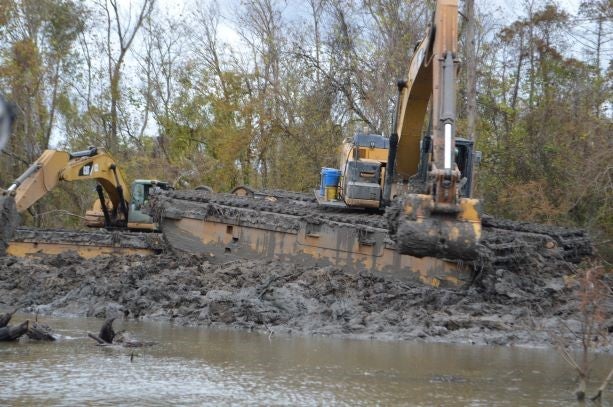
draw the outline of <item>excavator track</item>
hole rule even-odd
[[[17,256],[31,255],[40,253],[53,254],[72,251],[86,258],[107,254],[136,254],[147,255],[173,250],[222,258],[280,258],[302,263],[329,264],[390,274],[403,279],[415,279],[434,286],[462,285],[472,281],[485,270],[496,271],[500,270],[519,271],[528,266],[552,266],[578,262],[593,252],[590,240],[585,231],[545,225],[505,220],[484,216],[482,220],[483,229],[479,257],[474,263],[428,257],[419,258],[398,253],[393,238],[388,231],[388,220],[383,212],[319,206],[311,195],[282,191],[259,191],[249,196],[213,193],[205,191],[188,190],[184,191],[163,191],[154,196],[150,205],[150,213],[160,225],[163,233],[145,233],[99,230],[86,231],[46,230],[18,227],[8,245],[7,254]]]
[[[19,227],[15,231],[8,245],[7,254],[20,257],[41,254],[56,254],[71,251],[85,258],[89,258],[107,254],[127,255],[129,254],[148,255],[162,253],[167,248],[162,235],[158,233],[140,233],[136,232],[99,230],[85,231],[42,229]]]
[[[189,190],[165,192],[155,197],[152,206],[152,215],[159,223],[169,246],[181,251],[203,253],[233,255],[240,257],[278,257],[343,265],[393,274],[397,277],[417,278],[423,282],[437,286],[442,284],[460,285],[473,280],[483,268],[492,269],[519,270],[528,263],[577,262],[593,253],[590,239],[584,231],[545,225],[505,220],[484,216],[479,258],[473,263],[427,257],[418,258],[397,253],[393,239],[388,232],[388,222],[382,212],[318,206],[315,200],[307,194],[259,191],[249,197]]]

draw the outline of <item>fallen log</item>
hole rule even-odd
[[[112,343],[115,336],[115,332],[112,325],[115,319],[114,317],[106,320],[102,327],[99,333],[98,337],[108,344]]]
[[[88,332],[88,337],[96,341],[99,346],[119,345],[128,348],[136,348],[153,346],[158,343],[151,341],[142,341],[133,337],[125,331],[115,332],[112,325],[115,318],[108,318],[101,328],[100,333],[96,335]]]
[[[104,341],[96,335],[93,334],[88,332],[88,337],[94,340],[99,344],[97,345],[105,346],[110,344]]]
[[[100,345],[109,345],[113,343],[113,339],[115,338],[116,334],[112,326],[115,319],[114,317],[106,320],[102,326],[98,335],[93,334],[88,332],[88,337],[94,340]]]
[[[151,341],[146,341],[140,340],[132,336],[126,332],[121,332],[116,335],[114,343],[120,344],[124,347],[128,348],[132,348],[149,347],[157,344],[157,342]]]
[[[17,309],[16,309],[11,312],[0,314],[0,328],[6,327],[10,321],[13,315],[16,313]]]
[[[50,327],[44,324],[40,324],[35,321],[29,328],[27,332],[27,336],[31,339],[35,340],[48,341],[54,341],[57,339],[53,336],[53,332]]]
[[[16,326],[7,326],[0,328],[0,341],[11,341],[15,340],[19,338],[23,335],[26,334],[29,328],[29,321],[27,320],[22,323]]]

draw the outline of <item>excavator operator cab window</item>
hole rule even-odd
[[[455,160],[461,175],[461,181],[460,196],[467,197],[470,195],[472,175],[473,147],[473,141],[456,137],[456,155]]]
[[[132,210],[140,210],[143,204],[148,201],[149,193],[149,189],[150,185],[145,185],[141,183],[135,183],[133,187],[132,194]]]
[[[150,193],[152,186],[153,185],[148,184],[147,185],[143,185],[144,187],[144,198],[143,203],[147,203],[149,201]]]

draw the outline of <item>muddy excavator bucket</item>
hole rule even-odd
[[[396,243],[397,250],[402,254],[406,254],[418,257],[432,257],[456,260],[473,260],[477,258],[478,254],[479,241],[481,236],[481,224],[479,210],[479,201],[475,199],[464,198],[460,199],[458,205],[436,205],[430,195],[410,194],[402,199],[397,200],[387,212],[388,224],[392,238]]]
[[[16,208],[16,204],[13,195],[6,191],[0,189],[0,255],[4,255],[9,242],[13,235],[15,230],[19,223],[20,218]]]

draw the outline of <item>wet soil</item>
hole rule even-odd
[[[115,247],[139,249],[150,249],[155,252],[161,252],[166,248],[163,235],[156,233],[136,232],[135,231],[96,229],[82,230],[58,229],[43,229],[24,227],[17,227],[14,231],[11,241],[16,242],[29,242],[44,243],[67,244],[74,244],[77,242],[82,246]]]
[[[466,288],[441,289],[333,266],[304,265],[268,260],[231,260],[227,258],[164,254],[150,257],[119,257],[109,256],[86,260],[72,254],[31,258],[0,257],[0,309],[18,307],[24,311],[46,314],[160,320],[179,324],[237,328],[281,334],[336,335],[357,338],[416,340],[442,342],[506,345],[550,346],[555,336],[573,337],[569,330],[579,331],[580,320],[573,267],[562,262],[525,261],[521,267],[511,270],[484,267],[477,282]],[[605,315],[613,316],[613,305],[610,300],[605,306]],[[613,337],[610,333],[608,344],[602,349],[613,353]],[[604,278],[610,287],[613,282],[609,272]],[[613,317],[607,322],[609,332],[613,331]]]

